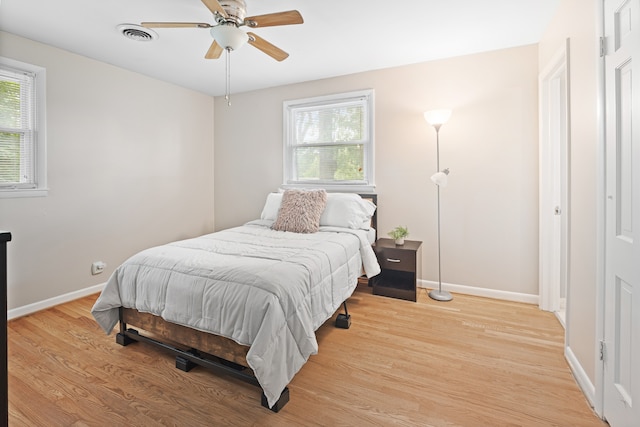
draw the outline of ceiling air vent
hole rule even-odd
[[[137,41],[151,41],[157,39],[158,35],[154,31],[139,25],[129,24],[121,24],[116,27],[120,33],[127,38]]]

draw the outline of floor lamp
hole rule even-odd
[[[437,185],[437,220],[438,232],[437,236],[438,244],[438,289],[431,290],[428,294],[430,298],[439,301],[449,301],[453,299],[452,295],[448,292],[442,290],[441,269],[441,255],[440,232],[440,188],[446,186],[449,172],[448,168],[441,171],[439,161],[439,133],[440,127],[451,117],[451,110],[442,109],[428,111],[424,113],[424,119],[436,129],[437,151],[437,172],[431,176],[431,180]]]

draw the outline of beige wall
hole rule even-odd
[[[562,0],[557,13],[539,45],[539,62],[542,70],[565,42],[566,38],[570,38],[570,131],[571,135],[570,150],[570,238],[568,324],[567,344],[575,355],[592,382],[595,382],[596,327],[595,322],[596,300],[597,224],[597,145],[598,141],[597,112],[597,72],[598,64],[596,22],[596,0]]]
[[[11,231],[13,239],[8,248],[8,309],[27,305],[103,283],[118,264],[138,250],[158,244],[213,231],[213,125],[214,103],[210,97],[45,45],[5,33],[0,33],[0,55],[47,68],[47,86],[48,196],[36,198],[0,199],[0,229]],[[109,265],[102,275],[90,276],[91,263],[98,260]]]
[[[375,89],[375,160],[377,192],[379,196],[379,232],[383,236],[396,225],[408,225],[412,239],[423,240],[423,280],[437,280],[436,190],[429,178],[436,168],[436,133],[423,119],[422,111],[449,106],[453,111],[452,119],[441,128],[441,166],[451,168],[449,186],[442,191],[442,265],[444,282],[527,294],[538,294],[538,155],[537,86],[538,54],[536,45],[479,54],[233,95],[230,108],[223,98],[215,98],[215,158],[216,230],[236,225],[259,216],[267,193],[276,190],[282,182],[282,101],[367,88]]]

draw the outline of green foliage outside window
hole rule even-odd
[[[356,145],[340,146],[306,147],[297,148],[295,152],[296,158],[296,164],[299,180],[324,180],[347,181],[360,181],[364,179],[364,171],[362,166],[364,155],[364,147],[360,144]]]
[[[8,129],[15,129],[19,128],[21,124],[20,97],[20,86],[18,82],[4,81],[0,81],[0,130],[0,162],[0,183],[14,183],[20,181],[20,150],[21,134],[19,133],[8,131]]]
[[[361,106],[345,105],[297,112],[295,121],[296,125],[296,146],[294,152],[298,181],[364,181],[364,146],[358,142],[362,141],[364,137],[364,111]]]

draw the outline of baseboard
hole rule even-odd
[[[447,283],[443,283],[443,289],[451,292],[477,296],[504,300],[539,305],[539,296],[535,295],[490,289],[463,285],[459,285]],[[418,286],[420,287],[433,289],[438,287],[438,283],[424,280],[418,280]]]
[[[588,401],[589,405],[593,408],[595,408],[595,394],[596,396],[595,385],[591,381],[573,352],[569,346],[565,346],[565,358],[567,361],[575,379]]]
[[[58,305],[68,302],[102,291],[106,283],[103,283],[83,289],[65,294],[45,300],[13,309],[7,311],[7,319],[9,320],[23,316]]]
[[[8,320],[26,315],[87,296],[101,291],[106,283],[103,283],[83,289],[38,302],[19,307],[14,309],[8,310],[7,315]],[[447,290],[451,292],[497,299],[534,304],[538,304],[538,295],[526,294],[460,285],[443,283],[443,287]],[[418,280],[418,286],[424,288],[433,288],[438,286],[438,283],[424,280]]]

